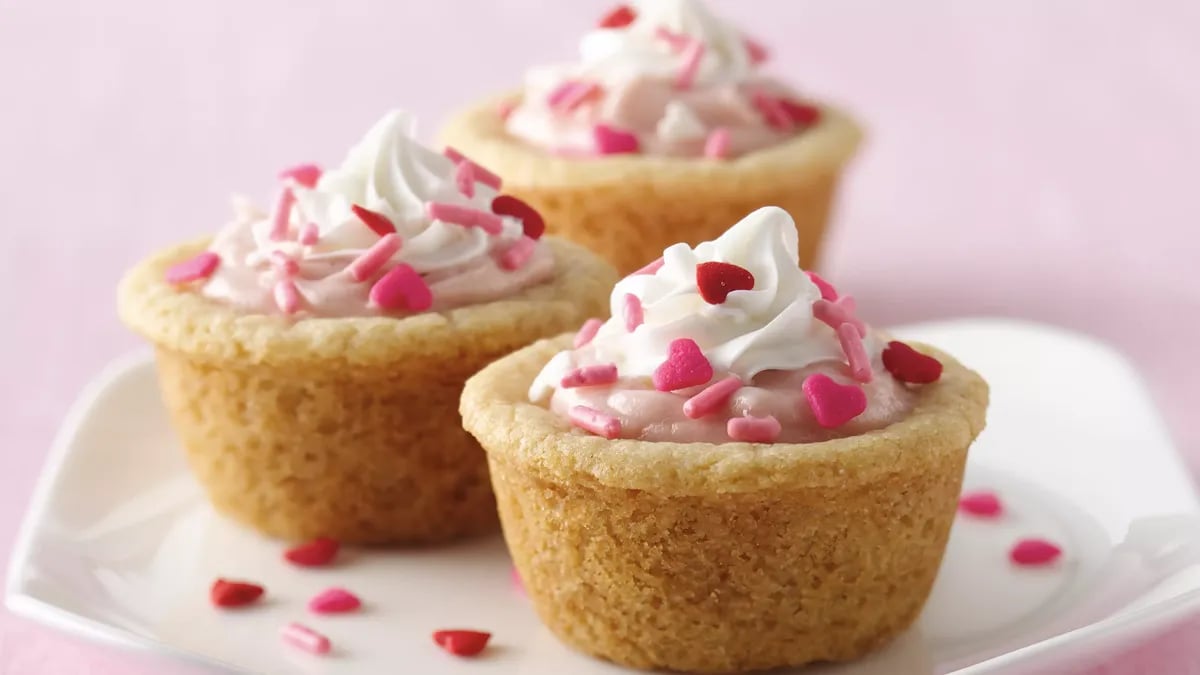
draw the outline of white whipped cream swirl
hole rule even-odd
[[[671,77],[679,69],[679,57],[670,44],[659,36],[660,28],[678,36],[697,40],[705,45],[705,53],[696,76],[695,84],[702,85],[742,81],[751,74],[753,67],[740,30],[713,14],[700,0],[642,0],[633,3],[637,17],[626,27],[615,29],[598,28],[584,35],[580,45],[582,68],[591,74],[608,73],[616,79],[632,76],[656,75]]]
[[[834,329],[813,317],[813,303],[820,298],[820,291],[798,264],[797,231],[789,214],[779,207],[764,207],[747,216],[716,240],[702,243],[693,248],[681,243],[664,250],[663,265],[655,274],[635,274],[617,283],[611,297],[613,318],[604,323],[590,344],[572,352],[563,352],[546,366],[531,388],[530,397],[537,402],[558,385],[563,375],[577,366],[598,363],[615,363],[621,378],[648,378],[667,358],[671,341],[688,337],[697,343],[717,375],[736,374],[745,383],[767,370],[797,370],[818,362],[843,360],[843,352]],[[754,289],[730,292],[723,304],[710,304],[702,298],[697,283],[697,265],[712,261],[732,263],[749,271],[754,277]],[[631,332],[626,329],[623,313],[627,293],[636,296],[641,302],[645,321]],[[877,337],[867,337],[867,353],[878,354]]]
[[[314,189],[293,185],[296,203],[290,218],[294,228],[315,223],[321,239],[304,254],[306,260],[353,258],[370,248],[380,237],[352,211],[353,204],[386,216],[394,225],[404,244],[391,260],[396,263],[406,263],[422,274],[466,265],[484,258],[495,248],[513,243],[522,236],[522,224],[515,218],[502,217],[503,229],[499,235],[490,235],[479,227],[467,227],[430,219],[426,211],[427,202],[441,202],[491,212],[491,203],[497,192],[482,182],[475,183],[473,196],[467,197],[457,188],[454,178],[456,164],[450,159],[419,144],[413,137],[414,122],[409,114],[394,109],[378,121],[350,151],[340,167],[324,172]],[[270,239],[270,224],[264,222],[255,227],[255,236],[261,250],[268,251],[285,248]]]

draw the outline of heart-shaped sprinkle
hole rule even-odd
[[[818,424],[825,428],[838,428],[864,412],[867,406],[867,398],[865,392],[859,387],[853,384],[843,385],[823,374],[814,374],[806,378],[802,385],[802,390]]]
[[[219,255],[211,251],[203,251],[192,258],[174,265],[166,270],[165,279],[170,284],[182,284],[209,278],[214,273],[221,261]]]
[[[527,203],[511,195],[502,194],[496,196],[491,203],[491,209],[496,215],[512,217],[521,221],[525,236],[533,240],[541,239],[545,231],[545,223],[539,212]]]
[[[961,512],[974,516],[986,518],[992,518],[1000,516],[1004,510],[999,497],[992,491],[977,491],[969,493],[965,493],[960,497],[958,506]]]
[[[336,557],[340,548],[339,541],[327,538],[318,538],[309,542],[292,547],[285,551],[284,555],[285,559],[294,564],[306,567],[316,567],[330,564]]]
[[[708,304],[724,304],[730,292],[742,290],[750,290],[754,289],[755,279],[750,271],[729,262],[701,262],[696,268],[696,282],[700,295]]]
[[[241,607],[254,603],[263,596],[265,589],[261,586],[253,583],[220,579],[216,579],[210,589],[210,601],[214,606],[226,608]]]
[[[655,389],[659,391],[673,391],[706,384],[712,379],[714,371],[711,364],[695,341],[689,338],[681,338],[672,341],[669,346],[667,360],[657,367],[652,375],[652,379]]]
[[[306,163],[287,168],[278,175],[279,180],[284,181],[293,181],[303,187],[310,189],[315,188],[319,179],[322,174],[322,170],[318,165],[310,163]]]
[[[941,362],[935,358],[921,353],[901,341],[890,341],[882,353],[882,359],[885,367],[898,381],[917,384],[925,384],[935,382],[940,379],[943,369]]]
[[[1042,566],[1055,562],[1062,554],[1062,549],[1057,545],[1044,539],[1036,538],[1029,538],[1018,541],[1010,551],[1009,557],[1013,563],[1022,566]]]
[[[611,29],[627,27],[635,21],[637,17],[636,11],[628,5],[622,4],[615,7],[600,19],[597,27]]]
[[[396,228],[389,218],[384,215],[353,203],[351,207],[354,214],[369,228],[381,237],[387,234],[397,232]]]
[[[593,137],[597,153],[603,155],[637,153],[640,149],[640,142],[635,134],[604,124],[597,124],[593,129]]]
[[[817,107],[807,103],[797,102],[786,99],[780,99],[780,105],[789,118],[795,125],[803,129],[813,125],[820,121],[821,115],[821,110]]]
[[[816,273],[811,271],[805,272],[811,281],[816,285],[820,293],[821,299],[832,302],[838,300],[838,293],[833,285]]]
[[[575,337],[573,343],[573,347],[577,349],[586,345],[592,341],[604,322],[600,319],[596,318],[591,318],[584,323]]]
[[[727,433],[731,440],[740,442],[759,443],[772,443],[777,439],[781,431],[781,424],[775,417],[768,415],[761,418],[747,416],[731,418],[727,423]]]
[[[323,591],[309,600],[308,609],[314,613],[323,614],[344,613],[354,611],[361,607],[361,601],[356,595],[345,589],[335,587]]]
[[[452,655],[469,657],[477,655],[484,650],[491,636],[488,632],[458,629],[451,630],[438,630],[433,633],[433,641]]]
[[[402,263],[392,269],[375,283],[368,296],[374,305],[384,310],[404,310],[419,312],[428,310],[433,304],[432,292],[422,277],[409,265]]]

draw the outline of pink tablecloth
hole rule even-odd
[[[716,2],[775,48],[776,68],[810,89],[860,110],[873,135],[850,181],[825,266],[842,287],[856,290],[867,315],[886,323],[964,314],[1021,315],[1097,334],[1117,344],[1141,366],[1183,452],[1195,460],[1200,453],[1193,347],[1200,335],[1200,284],[1196,276],[1200,218],[1196,164],[1200,149],[1200,5],[1187,0],[1138,3],[1083,0],[830,0]],[[97,2],[0,0],[0,231],[5,239],[0,282],[1,353],[8,355],[3,418],[8,450],[0,457],[0,541],[10,542],[56,425],[80,386],[108,359],[137,345],[113,317],[112,288],[122,268],[152,247],[210,230],[225,218],[230,188],[263,196],[280,165],[309,158],[331,161],[386,107],[405,105],[426,119],[425,132],[456,103],[513,83],[524,64],[572,56],[575,37],[604,7],[604,1],[484,0],[421,3],[357,0],[321,3],[219,0],[189,3],[124,0]],[[7,673],[163,673],[164,664],[80,643],[4,614],[0,619],[0,671]],[[1108,673],[1199,673],[1200,619],[1106,666]]]

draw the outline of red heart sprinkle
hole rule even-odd
[[[433,304],[432,292],[425,280],[409,265],[400,263],[377,281],[370,291],[369,298],[374,305],[385,310],[406,310],[416,312],[427,311]]]
[[[494,198],[491,205],[491,209],[496,215],[514,217],[521,221],[525,236],[535,240],[540,239],[546,230],[544,220],[538,211],[525,202],[511,195],[501,194]]]
[[[284,552],[285,559],[294,564],[306,567],[324,566],[332,562],[339,552],[340,544],[335,540],[324,538],[320,538],[295,546]]]
[[[899,341],[890,341],[882,353],[882,358],[884,366],[897,380],[908,383],[923,384],[935,382],[940,378],[943,368],[942,363],[935,358],[921,353],[904,343]]]
[[[834,286],[815,272],[808,271],[806,273],[810,279],[817,287],[820,292],[821,299],[832,302],[837,300],[839,296]]]
[[[802,384],[802,389],[817,422],[824,428],[836,428],[848,422],[864,412],[867,406],[867,398],[865,392],[858,386],[851,384],[845,385],[839,384],[825,374],[815,374],[806,378]]]
[[[1021,566],[1040,566],[1052,563],[1062,555],[1062,550],[1058,545],[1043,539],[1029,538],[1018,541],[1011,550],[1009,556],[1012,562]]]
[[[351,208],[354,213],[364,224],[381,237],[387,234],[397,232],[395,225],[384,215],[353,203]]]
[[[702,298],[710,304],[721,304],[725,302],[730,292],[741,290],[750,290],[754,288],[755,280],[751,272],[737,265],[724,262],[706,262],[698,265],[696,269],[696,282]]]
[[[240,607],[254,603],[264,594],[265,590],[262,586],[248,582],[232,581],[218,578],[212,585],[210,589],[210,600],[214,606],[227,608]]]
[[[451,654],[459,656],[474,656],[483,651],[491,637],[491,633],[469,630],[454,629],[435,631],[432,636],[435,643]]]
[[[962,494],[959,503],[959,510],[967,514],[980,517],[991,518],[1001,515],[1003,509],[1002,504],[995,492],[985,491]]]
[[[817,107],[810,104],[788,100],[789,99],[780,99],[779,103],[790,119],[798,126],[802,128],[810,126],[817,123],[821,117],[821,110]]]
[[[688,338],[681,338],[670,342],[667,360],[654,371],[652,378],[655,388],[660,391],[672,391],[705,384],[711,380],[714,372],[711,364],[695,341]]]
[[[628,26],[637,18],[637,14],[635,10],[629,6],[623,4],[615,7],[602,17],[598,25],[601,28],[623,28]]]

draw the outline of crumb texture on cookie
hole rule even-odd
[[[463,424],[486,448],[504,532],[521,577],[541,619],[556,635],[575,648],[628,666],[698,672],[738,672],[856,658],[890,640],[914,622],[934,581],[953,519],[968,447],[983,428],[988,394],[984,380],[949,356],[923,345],[914,345],[946,364],[940,383],[918,390],[915,408],[903,421],[856,436],[809,444],[679,443],[603,439],[570,427],[566,420],[526,400],[526,389],[547,358],[572,344],[570,335],[539,342],[489,366],[467,382],[462,403]]]
[[[632,155],[618,155],[581,159],[553,156],[508,135],[496,110],[501,103],[515,100],[511,94],[469,108],[452,118],[441,132],[441,139],[504,177],[505,191],[526,200],[544,216],[548,232],[576,241],[610,260],[622,274],[632,272],[657,257],[669,245],[682,241],[693,245],[719,236],[729,225],[765,204],[779,205],[792,215],[800,236],[800,264],[811,268],[833,206],[840,172],[853,155],[862,135],[858,127],[845,113],[823,105],[821,124],[773,147],[726,161]]]
[[[272,536],[293,540],[328,537],[349,543],[430,542],[495,529],[496,516],[483,453],[462,427],[456,408],[464,381],[485,364],[540,337],[568,329],[605,312],[607,291],[616,278],[610,267],[574,245],[549,239],[559,270],[553,280],[500,302],[402,318],[351,318],[290,320],[279,316],[240,314],[227,306],[162,281],[165,267],[204,248],[205,241],[179,246],[151,257],[129,272],[119,290],[119,309],[124,322],[156,345],[162,394],[194,472],[219,511]]]

